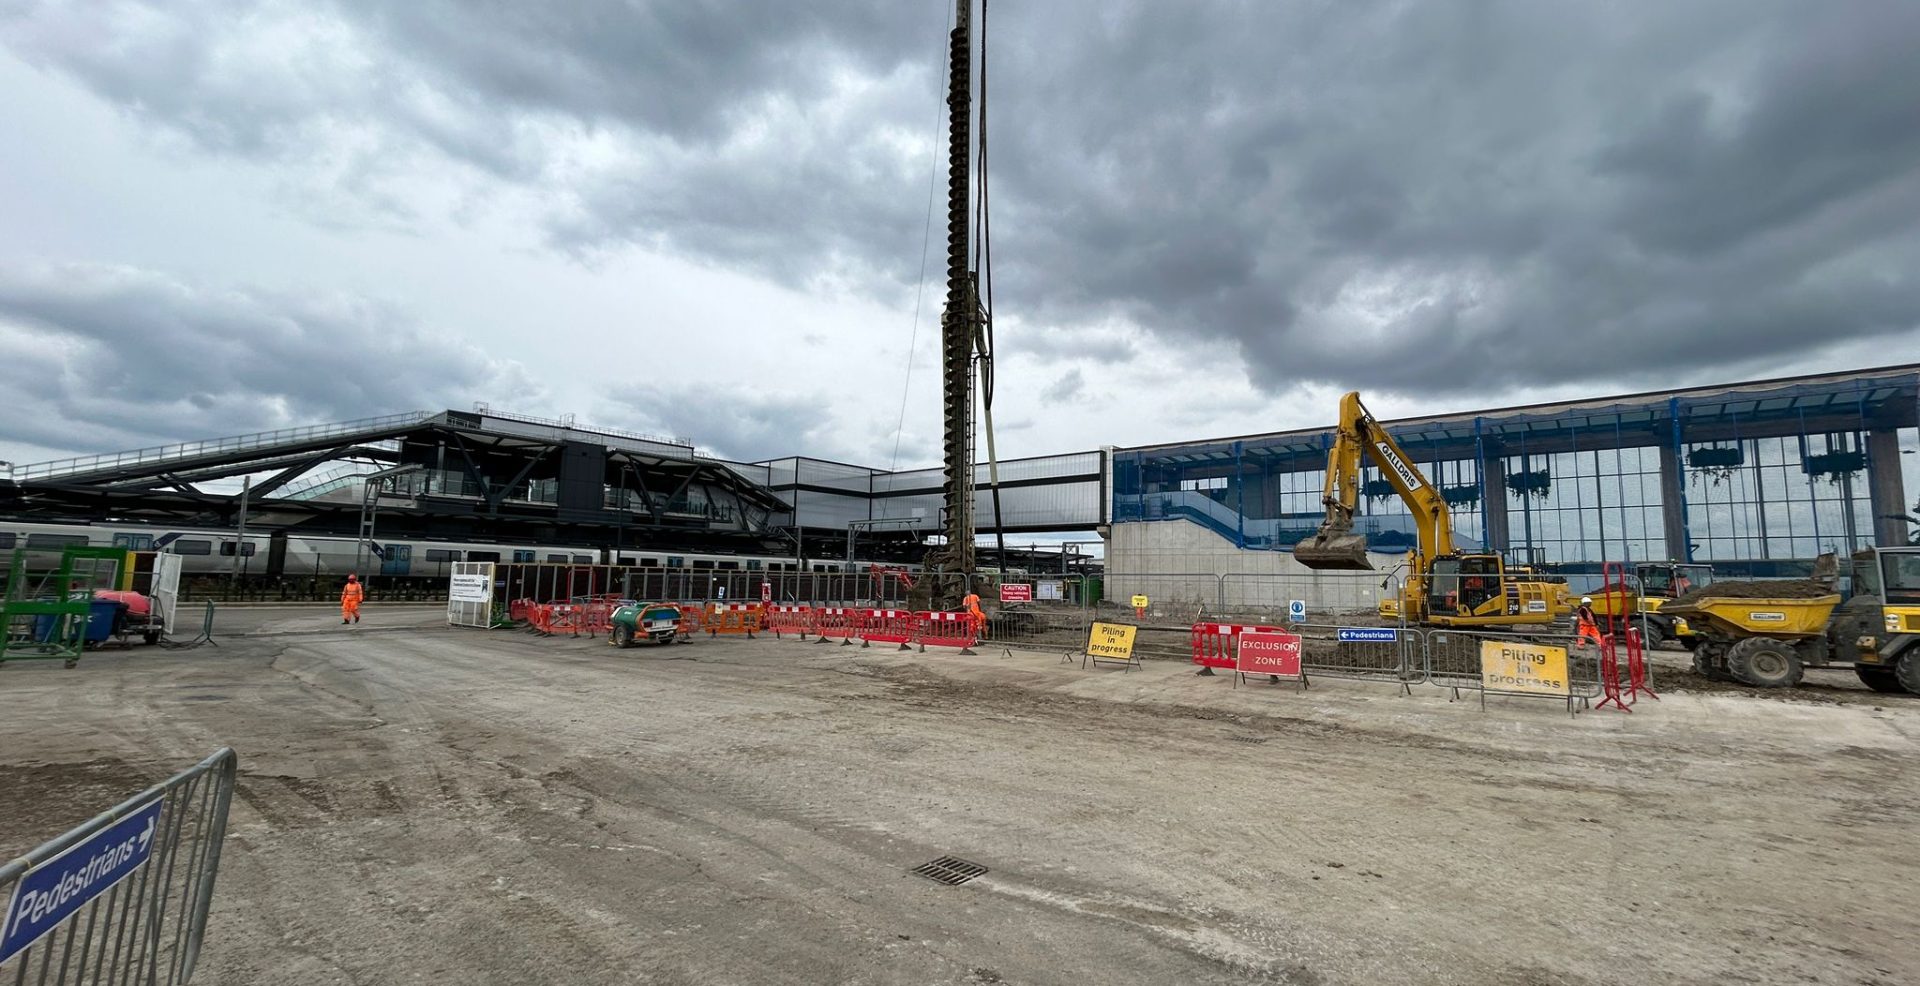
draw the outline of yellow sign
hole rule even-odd
[[[1570,694],[1567,648],[1499,641],[1483,641],[1481,645],[1481,665],[1483,686],[1486,690],[1558,696],[1564,697]]]
[[[1130,661],[1137,628],[1131,625],[1114,624],[1095,622],[1091,627],[1086,651],[1089,656],[1102,660]]]
[[[1145,609],[1149,604],[1149,596],[1142,594],[1136,594],[1131,597],[1131,606],[1136,609]]]

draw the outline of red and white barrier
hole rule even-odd
[[[863,642],[862,647],[875,643],[898,643],[900,651],[910,649],[909,644],[916,636],[919,626],[918,614],[907,610],[864,610],[860,612],[857,634]]]
[[[955,647],[963,654],[973,655],[971,648],[978,640],[978,629],[971,612],[931,612],[919,614],[916,641],[924,653],[926,646]]]
[[[775,605],[765,607],[763,622],[764,628],[773,631],[779,640],[784,634],[796,634],[803,642],[809,633],[814,632],[814,612],[811,607],[794,605]]]
[[[1235,670],[1237,665],[1239,636],[1245,632],[1286,633],[1285,628],[1260,625],[1245,625],[1210,623],[1194,623],[1191,628],[1192,662],[1207,668]]]
[[[859,610],[844,608],[820,608],[814,612],[814,631],[819,643],[825,643],[831,639],[840,639],[843,646],[849,644],[858,631]]]

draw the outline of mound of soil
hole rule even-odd
[[[1690,592],[1667,604],[1671,606],[1687,605],[1706,598],[1761,598],[1806,599],[1817,598],[1831,594],[1834,590],[1814,580],[1790,580],[1717,580],[1710,585]]]

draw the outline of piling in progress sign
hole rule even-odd
[[[1091,625],[1086,651],[1087,655],[1096,660],[1131,662],[1135,636],[1137,628],[1131,625],[1096,622]]]
[[[1566,697],[1570,694],[1567,648],[1505,641],[1482,641],[1481,646],[1482,687],[1488,691],[1509,692]]]

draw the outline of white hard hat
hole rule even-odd
[[[1590,605],[1593,601],[1591,596],[1583,596],[1580,602],[1584,605]]]

